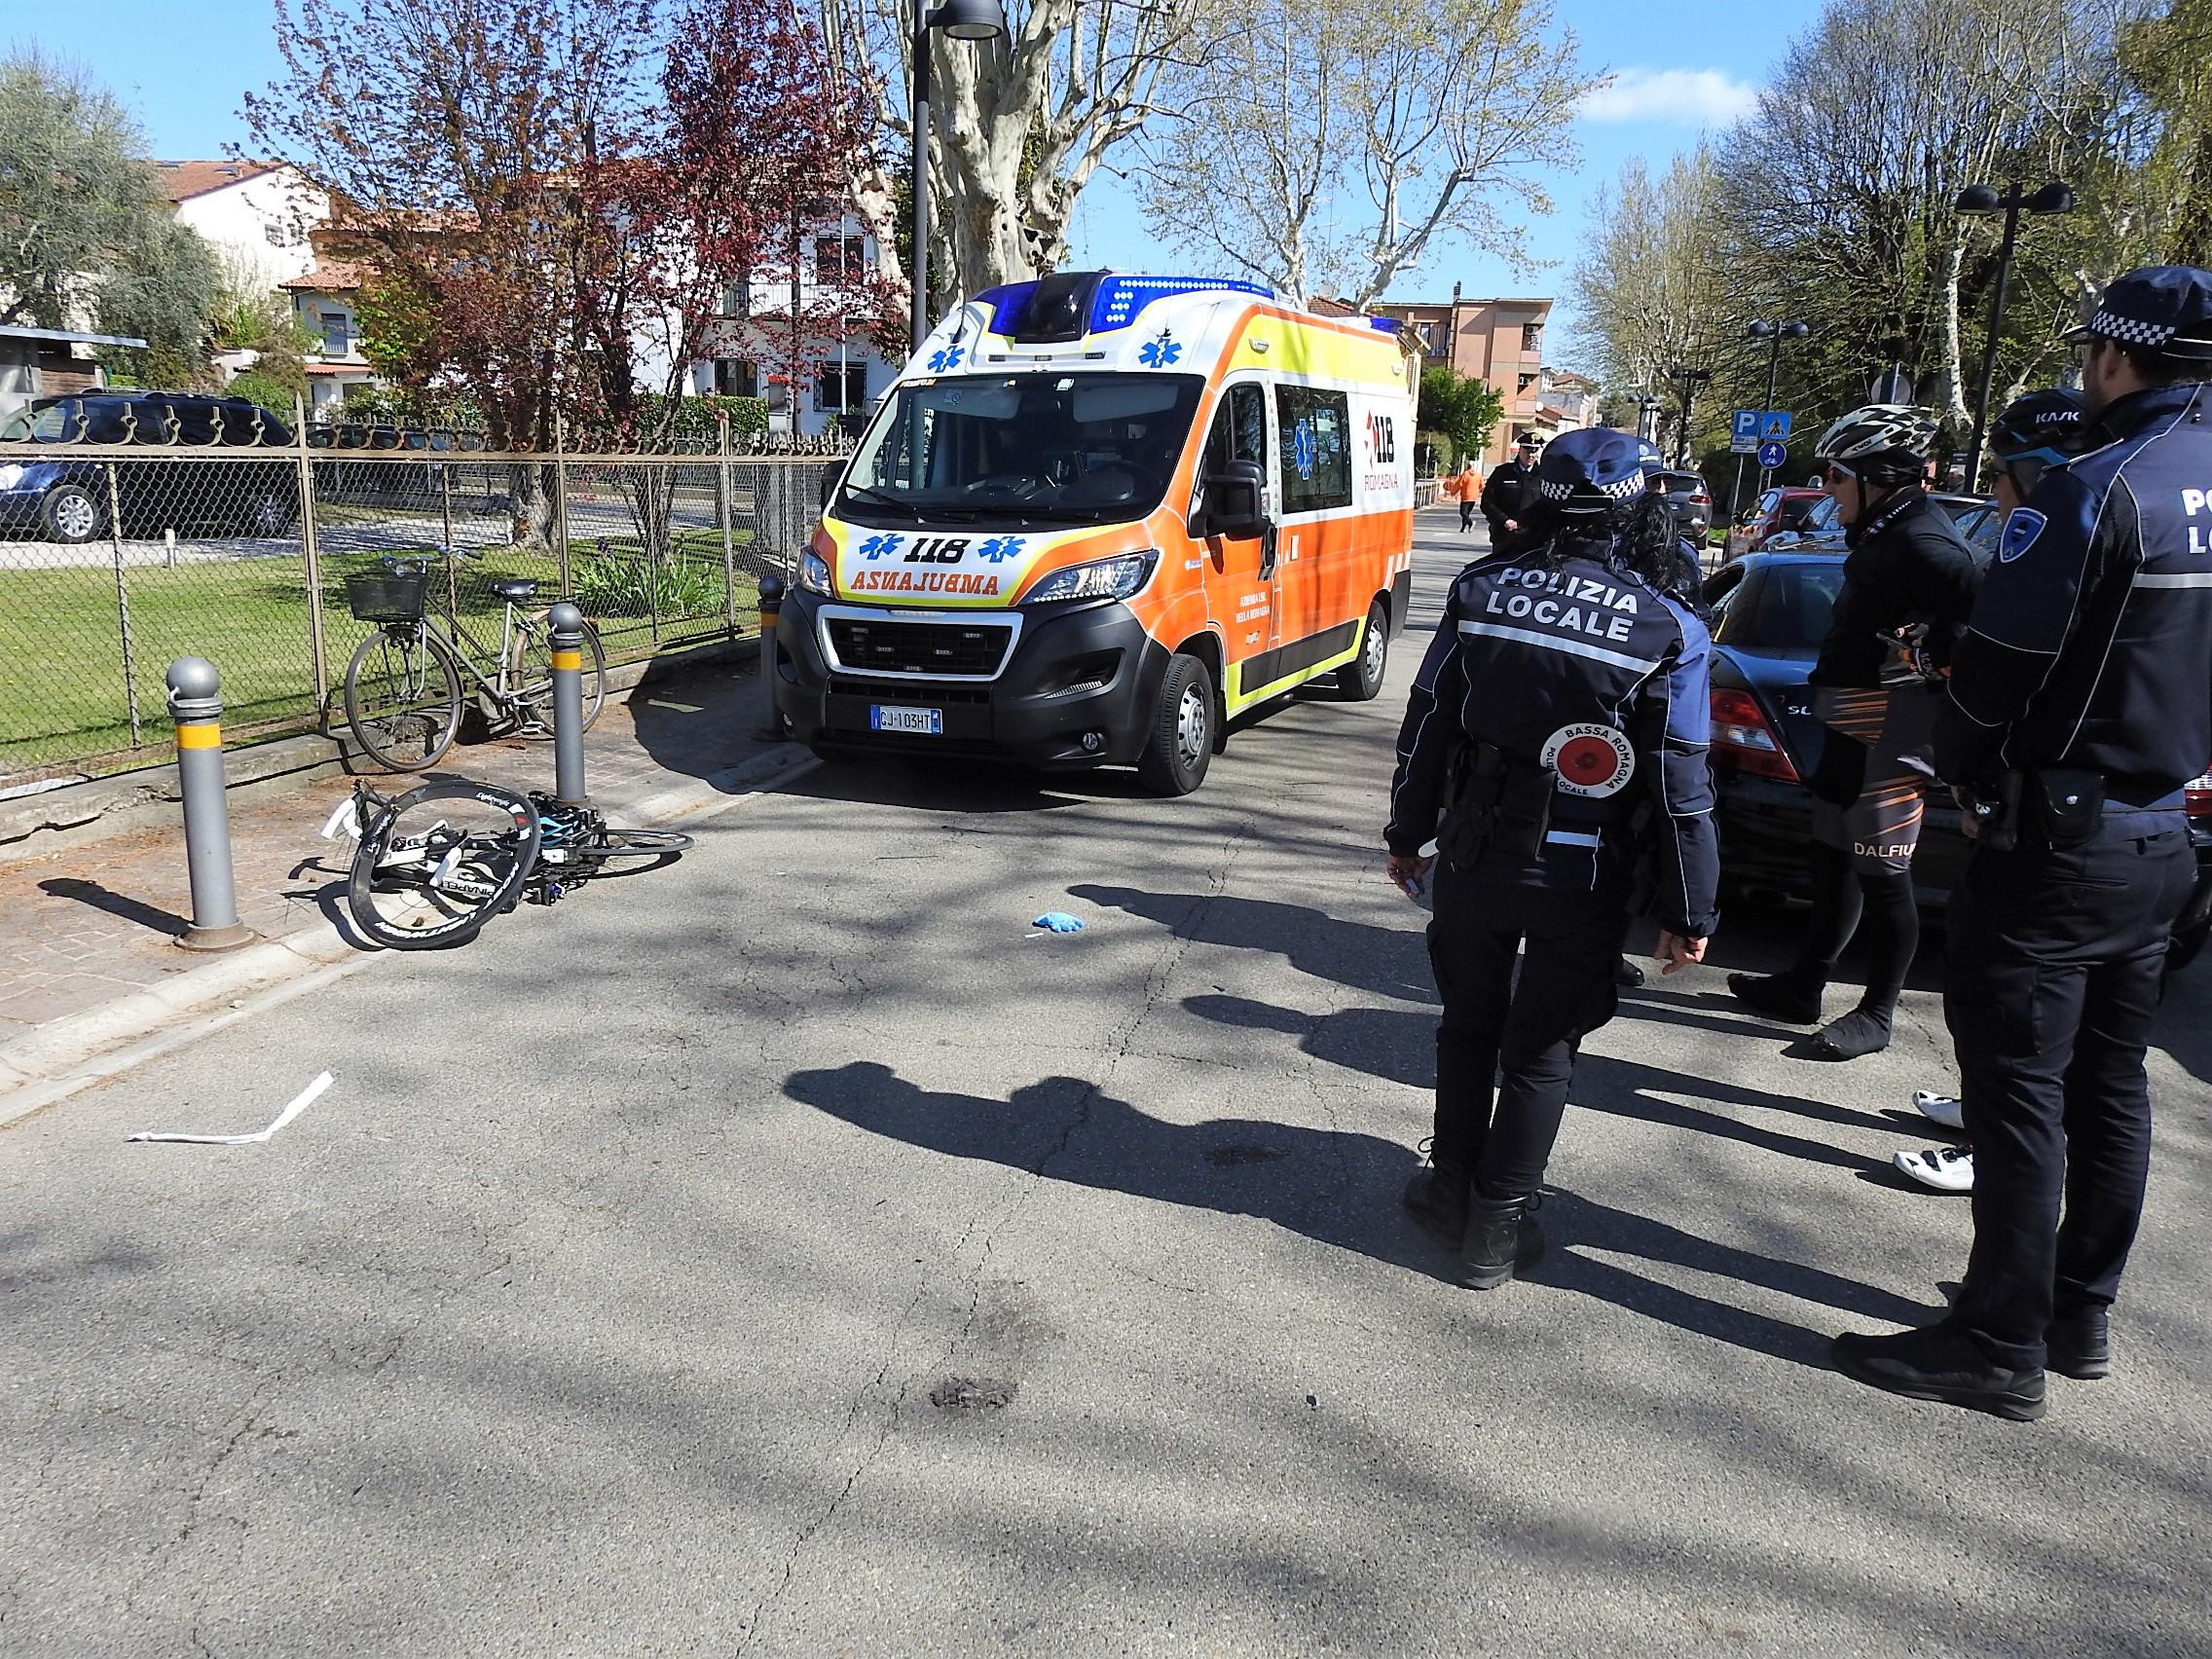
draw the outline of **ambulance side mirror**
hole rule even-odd
[[[832,464],[824,468],[821,475],[819,506],[824,509],[828,507],[840,483],[844,469],[841,465]]]
[[[1219,471],[1206,476],[1200,508],[1191,528],[1195,536],[1219,535],[1239,540],[1261,536],[1268,527],[1265,505],[1266,474],[1262,463],[1250,461],[1231,461]]]

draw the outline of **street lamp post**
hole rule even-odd
[[[1006,33],[1006,22],[998,0],[947,0],[926,11],[926,0],[914,0],[913,25],[910,42],[911,69],[911,138],[910,179],[912,196],[910,276],[910,351],[918,350],[929,329],[927,278],[930,227],[930,202],[928,168],[928,109],[930,78],[931,30],[941,30],[948,38],[974,42],[993,40]]]
[[[1769,373],[1763,410],[1771,412],[1777,390],[1780,350],[1784,339],[1796,340],[1806,338],[1810,328],[1802,321],[1775,319],[1755,319],[1747,326],[1746,335],[1747,339],[1768,341],[1770,348]],[[1771,469],[1761,464],[1758,488],[1762,492],[1768,487]]]
[[[1668,377],[1681,386],[1681,404],[1675,461],[1677,468],[1686,465],[1686,454],[1689,437],[1694,395],[1697,387],[1712,378],[1713,370],[1676,365],[1667,370]]]
[[[2002,196],[1990,184],[1972,184],[1961,192],[1955,206],[1964,215],[1984,216],[2003,211],[2004,223],[1979,380],[1975,419],[1967,461],[1967,488],[1977,489],[1992,391],[1997,350],[2021,209],[2042,215],[2071,212],[2077,203],[2073,191],[2065,182],[2052,180],[2028,196],[2017,183]]]
[[[1655,442],[1657,437],[1659,414],[1663,407],[1663,400],[1645,391],[1638,398],[1638,437],[1642,441]]]

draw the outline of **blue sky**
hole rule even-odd
[[[1525,246],[1535,259],[1557,262],[1531,278],[1517,276],[1499,260],[1461,246],[1444,246],[1391,290],[1394,298],[1445,296],[1456,279],[1471,294],[1556,294],[1574,256],[1590,193],[1631,156],[1642,155],[1654,168],[1742,109],[1788,40],[1818,16],[1817,0],[1712,0],[1677,10],[1621,0],[1556,0],[1560,20],[1579,33],[1587,65],[1619,73],[1621,82],[1577,123],[1585,159],[1579,171],[1547,179],[1558,210],[1530,225]],[[269,0],[80,0],[0,23],[0,46],[30,47],[87,69],[131,105],[160,159],[210,158],[246,135],[238,113],[242,93],[271,80],[278,70]],[[1124,187],[1103,171],[1088,189],[1079,209],[1074,251],[1079,264],[1156,269],[1162,258]]]

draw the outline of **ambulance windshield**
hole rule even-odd
[[[1189,438],[1203,386],[1198,377],[1106,373],[1034,373],[1001,377],[960,377],[901,386],[864,441],[846,473],[832,511],[854,523],[890,525],[940,520],[1002,519],[1032,524],[1120,522],[1142,517],[1160,504]]]

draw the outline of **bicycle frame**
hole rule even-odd
[[[502,608],[502,628],[495,674],[488,676],[470,651],[485,652],[483,642],[455,617],[438,617],[443,626],[439,631],[461,671],[505,711],[521,703],[521,686],[509,684],[509,664],[516,636],[532,628],[528,623],[518,624],[518,608],[513,601],[504,601]],[[411,639],[419,645],[431,627],[431,617],[425,616],[412,623],[382,623],[386,633]]]

